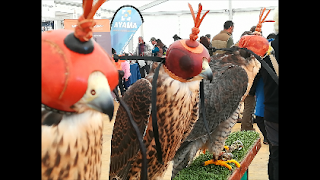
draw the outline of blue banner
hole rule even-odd
[[[112,19],[110,27],[111,27],[110,34],[111,32],[111,47],[115,49],[117,54],[122,54],[124,49],[132,38],[135,33],[141,25],[143,22],[143,18],[138,9],[130,5],[125,5],[121,7],[115,12],[115,13]]]

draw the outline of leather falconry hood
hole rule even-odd
[[[257,25],[255,30],[254,35],[243,35],[239,41],[239,45],[238,46],[242,48],[246,48],[252,51],[256,54],[262,57],[263,57],[268,50],[269,48],[269,43],[267,39],[261,36],[261,31],[262,23],[267,22],[275,22],[272,20],[265,20],[266,18],[270,12],[270,10],[269,9],[265,17],[262,20],[262,17],[266,9],[267,8],[262,8],[260,11],[259,20],[258,25]]]
[[[202,70],[202,66],[203,58],[206,58],[209,63],[210,61],[210,56],[207,49],[200,43],[196,40],[200,31],[199,27],[202,21],[209,11],[209,9],[200,19],[201,10],[202,12],[202,6],[200,2],[196,18],[192,6],[188,3],[189,8],[191,12],[194,22],[194,26],[190,35],[189,39],[178,40],[171,44],[167,51],[166,61],[165,62],[165,66],[169,72],[167,72],[171,77],[185,83],[189,79],[199,74]],[[189,68],[193,66],[195,68]]]
[[[100,0],[95,4],[93,6],[93,0],[83,0],[83,15],[78,19],[78,23],[74,32],[71,30],[63,30],[65,29],[48,31],[42,33],[42,73],[41,88],[42,96],[41,100],[44,105],[61,111],[70,112],[75,112],[70,107],[81,99],[87,90],[88,80],[90,74],[95,71],[99,71],[103,73],[108,80],[111,91],[118,85],[118,72],[112,61],[110,56],[101,48],[99,44],[92,40],[92,27],[96,24],[93,18],[95,13],[106,0]]]

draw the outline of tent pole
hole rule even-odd
[[[232,5],[232,0],[229,0],[229,20],[232,20],[233,18]]]
[[[141,36],[144,38],[145,38],[144,35],[143,26],[143,22],[140,27],[141,32]]]

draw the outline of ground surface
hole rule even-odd
[[[267,180],[268,178],[267,170],[268,156],[269,156],[268,145],[264,145],[262,142],[262,146],[261,148],[251,163],[249,167],[249,172],[248,176],[249,180]],[[104,120],[103,141],[102,162],[102,171],[100,180],[109,180],[109,171],[110,155],[111,151],[110,146],[111,142],[112,134],[114,119],[110,122],[108,117],[106,116]],[[168,169],[165,174],[163,178],[163,180],[170,180],[171,178],[172,164],[170,164]],[[232,131],[240,131],[241,125],[241,123],[235,123],[237,124],[233,127]],[[253,126],[260,135],[260,137],[263,141],[263,137],[259,129],[255,123]],[[115,114],[116,112],[119,105],[115,102]],[[116,113],[113,117],[115,118],[116,117]]]

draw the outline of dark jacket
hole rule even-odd
[[[260,72],[263,79],[264,85],[264,91],[265,99],[264,103],[265,107],[264,114],[264,120],[272,122],[279,123],[279,119],[278,114],[279,110],[278,109],[278,97],[279,99],[278,92],[278,86],[271,77],[266,70],[262,67],[261,66]],[[279,53],[278,46],[279,34],[278,34],[273,42],[271,42],[271,46],[272,46],[275,52],[275,57],[279,65]],[[271,69],[275,72],[270,59],[268,55],[263,59],[271,68]]]

